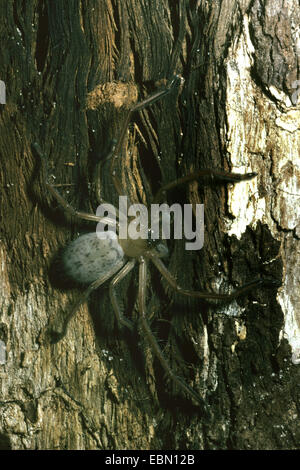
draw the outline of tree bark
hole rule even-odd
[[[300,184],[299,137],[299,31],[300,14],[298,0],[228,0],[210,1],[124,0],[51,2],[15,0],[1,3],[1,45],[0,78],[6,85],[6,104],[0,104],[1,201],[0,448],[31,449],[291,449],[299,447],[300,280],[299,211]],[[111,140],[119,135],[128,107],[161,86],[176,73],[186,78],[183,88],[134,116],[116,169],[128,196],[147,204],[158,187],[201,167],[259,173],[255,179],[232,186],[195,182],[168,194],[168,203],[205,203],[205,247],[195,253],[184,250],[184,241],[170,241],[168,267],[184,288],[224,292],[261,276],[283,281],[279,289],[262,287],[228,305],[210,305],[188,302],[172,294],[153,268],[147,304],[151,326],[173,370],[204,398],[212,416],[205,418],[190,398],[168,381],[142,335],[121,332],[115,320],[106,287],[93,295],[70,323],[66,337],[52,345],[46,333],[50,327],[58,327],[82,290],[66,284],[57,270],[56,257],[62,247],[80,232],[95,230],[95,224],[82,224],[66,215],[47,193],[41,174],[40,162],[31,145],[37,140],[48,158],[51,180],[74,207],[94,213],[101,200],[119,204],[105,159]],[[136,271],[118,288],[118,300],[125,314],[138,324],[139,313],[135,300],[138,279]]]

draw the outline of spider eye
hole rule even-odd
[[[159,257],[165,257],[169,255],[168,249],[165,243],[163,243],[160,239],[152,238],[154,233],[153,229],[149,229],[148,232],[147,244],[150,249],[154,249],[156,251],[156,255]]]

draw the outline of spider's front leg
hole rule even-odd
[[[132,322],[124,317],[121,312],[118,304],[116,295],[114,290],[117,284],[132,270],[135,265],[135,258],[126,263],[124,267],[120,270],[110,283],[109,290],[111,302],[117,319],[121,326],[125,326],[131,331],[133,331],[133,326]]]
[[[229,302],[259,286],[263,285],[267,287],[278,287],[282,284],[279,281],[267,278],[254,280],[240,287],[230,294],[211,293],[207,292],[191,291],[183,289],[178,285],[176,280],[158,257],[151,255],[153,262],[171,287],[180,294],[192,297]],[[196,180],[200,178],[209,178],[210,182],[214,180],[227,183],[235,183],[249,180],[257,176],[257,173],[253,172],[243,174],[227,172],[222,170],[206,169],[200,169],[186,176],[173,181],[161,187],[155,195],[153,203],[159,203],[165,195],[167,191]]]
[[[147,320],[146,303],[147,270],[147,265],[144,257],[140,257],[139,262],[139,283],[138,304],[140,315],[141,327],[147,341],[153,352],[157,357],[167,376],[182,390],[196,401],[200,407],[203,414],[209,417],[209,412],[203,399],[182,379],[176,375],[170,367],[154,335],[151,330]]]
[[[79,219],[97,222],[101,221],[103,224],[107,224],[108,226],[115,227],[115,220],[108,217],[100,217],[93,214],[88,213],[77,210],[70,205],[66,200],[55,188],[48,180],[47,158],[42,151],[38,143],[36,142],[32,145],[39,156],[41,160],[43,176],[44,183],[46,187],[50,193],[55,199],[62,208],[70,215]]]
[[[164,196],[167,191],[196,180],[203,178],[209,179],[209,182],[216,181],[227,183],[236,183],[242,181],[246,181],[251,179],[258,175],[254,172],[242,174],[238,173],[227,172],[222,170],[208,169],[201,169],[191,173],[188,175],[181,178],[175,180],[162,186],[157,192],[154,197],[153,203],[159,203]]]

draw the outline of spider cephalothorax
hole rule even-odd
[[[138,264],[139,270],[138,305],[143,333],[166,373],[184,392],[197,401],[204,411],[205,406],[202,398],[194,390],[172,371],[159,345],[148,324],[147,317],[146,297],[148,264],[152,262],[168,285],[180,294],[189,297],[219,301],[228,302],[256,287],[262,285],[278,286],[277,281],[266,279],[259,279],[242,286],[230,294],[194,291],[181,288],[176,279],[167,268],[162,259],[168,255],[167,245],[158,237],[154,238],[152,230],[147,228],[143,236],[137,238],[132,236],[120,237],[118,233],[118,223],[109,216],[105,217],[78,211],[72,208],[56,189],[47,179],[46,159],[37,143],[33,144],[42,159],[46,187],[63,208],[72,215],[85,220],[100,222],[107,226],[108,231],[102,232],[101,237],[96,231],[82,235],[67,246],[63,252],[62,259],[66,275],[75,281],[88,286],[80,299],[66,318],[61,333],[55,337],[57,341],[65,335],[68,324],[82,302],[86,301],[91,292],[110,279],[109,290],[112,305],[118,322],[125,327],[134,330],[134,324],[122,315],[115,290],[116,285]],[[115,171],[115,162],[117,157],[121,152],[121,148],[128,125],[133,112],[138,111],[149,105],[169,93],[182,82],[181,77],[175,76],[164,88],[137,104],[129,111],[118,140],[114,146],[110,156],[111,160],[110,174],[119,197],[123,195],[122,187]],[[152,200],[155,204],[159,203],[167,191],[195,180],[204,177],[227,183],[236,183],[254,178],[257,173],[250,173],[242,174],[210,169],[200,169],[184,177],[171,182],[160,188]]]

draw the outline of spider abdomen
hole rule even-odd
[[[99,239],[96,232],[84,234],[80,236],[69,244],[64,250],[62,256],[62,262],[66,276],[79,283],[84,284],[89,284],[107,274],[114,266],[124,259],[124,253],[122,248],[119,244],[114,232],[106,231],[104,239]]]

